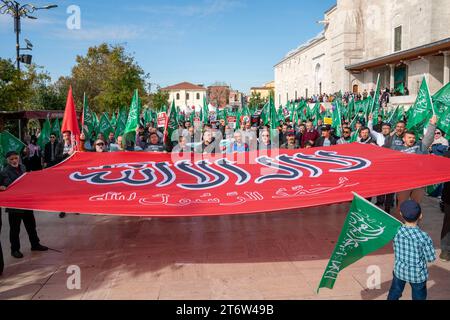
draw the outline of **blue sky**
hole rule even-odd
[[[34,44],[33,61],[47,70],[55,81],[60,76],[69,75],[77,55],[85,55],[88,47],[105,42],[113,44],[125,44],[128,52],[133,54],[138,62],[151,77],[150,81],[163,87],[185,81],[208,85],[216,81],[229,83],[234,88],[246,92],[253,86],[259,86],[274,79],[273,67],[287,52],[313,37],[322,30],[322,25],[315,22],[323,19],[323,12],[335,4],[336,0],[279,0],[185,0],[167,1],[159,0],[137,1],[65,1],[53,1],[30,0],[38,7],[52,2],[60,6],[56,9],[39,11],[35,14],[39,20],[23,20],[21,39],[27,38]],[[12,17],[0,15],[0,57],[15,59],[15,40]],[[81,8],[81,30],[69,30],[65,24],[70,15],[66,10],[72,4]]]

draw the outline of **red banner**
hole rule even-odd
[[[218,157],[195,155],[160,154],[148,153],[76,153],[64,163],[49,169],[24,175],[6,191],[0,193],[0,206],[4,207],[59,212],[165,217],[222,215],[270,212],[295,209],[351,201],[355,191],[365,198],[450,181],[450,159],[434,156],[411,155],[377,147],[359,144],[350,144],[331,147],[292,151],[276,150],[268,154],[255,152]]]

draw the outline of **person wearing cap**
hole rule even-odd
[[[48,251],[47,247],[41,245],[37,234],[35,217],[32,210],[12,209],[7,208],[6,210],[8,213],[10,228],[11,254],[14,258],[20,259],[24,257],[20,250],[20,230],[21,222],[23,221],[30,240],[32,251]],[[6,154],[7,163],[9,163],[0,174],[0,192],[5,190],[15,181],[26,172],[25,166],[19,163],[19,155],[16,151],[11,151]]]
[[[388,300],[399,300],[404,290],[406,283],[410,283],[412,290],[412,300],[426,300],[427,296],[427,290],[428,270],[427,263],[433,263],[436,259],[436,255],[433,242],[429,235],[420,229],[418,225],[419,221],[423,218],[421,207],[418,203],[412,200],[408,200],[401,204],[400,211],[405,223],[399,230],[394,239],[394,246],[395,260],[392,284],[388,296]]]
[[[321,130],[322,134],[322,136],[316,140],[315,144],[313,145],[316,147],[323,147],[335,145],[337,144],[337,139],[333,136],[331,134],[331,126],[329,125],[325,125],[327,126],[323,126]]]
[[[286,143],[285,143],[280,146],[280,150],[281,149],[293,150],[300,149],[300,145],[299,144],[296,140],[295,133],[295,131],[291,130],[289,131],[287,131],[286,135],[287,139]]]

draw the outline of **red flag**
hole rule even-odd
[[[72,87],[70,86],[68,94],[67,99],[64,117],[61,130],[63,132],[67,131],[71,131],[72,135],[72,140],[76,141],[76,146],[75,150],[79,151],[80,141],[80,131],[74,102],[72,90]]]
[[[46,170],[28,173],[0,194],[0,207],[27,209],[43,211],[109,214],[114,215],[168,217],[181,216],[200,216],[257,213],[296,209],[352,201],[354,191],[366,198],[441,183],[450,179],[450,159],[429,155],[406,154],[383,148],[355,143],[330,147],[296,150],[273,150],[264,155],[265,151],[231,155],[204,156],[200,154],[187,154],[182,158],[176,154],[124,152],[100,153],[79,152],[63,163]]]

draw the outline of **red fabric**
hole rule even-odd
[[[71,131],[73,137],[77,143],[77,150],[79,150],[80,144],[80,131],[78,123],[77,115],[74,102],[72,91],[72,87],[70,86],[67,98],[66,105],[63,122],[61,128],[61,132],[67,131]]]
[[[304,150],[277,150],[269,154],[273,161],[263,158],[257,159],[257,152],[230,156],[230,160],[239,160],[236,156],[243,157],[245,164],[225,165],[224,161],[215,163],[220,157],[206,157],[212,165],[205,164],[189,155],[185,162],[171,158],[172,154],[146,153],[77,153],[64,163],[43,171],[28,173],[4,192],[0,192],[0,206],[5,207],[48,211],[140,216],[174,217],[179,216],[200,216],[270,212],[303,208],[352,201],[354,191],[365,198],[450,181],[450,159],[442,157],[405,154],[369,145],[351,144]],[[267,165],[284,166],[278,173]]]

